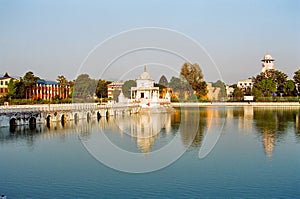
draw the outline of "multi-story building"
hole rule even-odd
[[[248,87],[252,89],[253,85],[254,82],[253,82],[252,78],[249,78],[245,80],[239,80],[237,86],[238,87],[244,89],[248,88]]]
[[[70,86],[70,85],[61,86],[58,82],[54,81],[42,80],[38,80],[35,89],[34,87],[32,91],[33,95],[33,99],[39,99],[50,100],[56,98],[54,97],[58,97],[62,99],[69,97],[71,91]]]
[[[5,73],[5,75],[1,77],[0,78],[0,97],[2,97],[6,95],[7,95],[8,91],[8,86],[11,79],[14,81],[18,81],[18,79],[10,76],[9,77],[8,73]]]
[[[113,93],[116,89],[117,90],[121,91],[122,87],[124,84],[124,82],[113,82],[107,85],[108,97],[109,98],[113,99]]]

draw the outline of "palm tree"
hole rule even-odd
[[[59,84],[59,97],[63,96],[64,99],[67,95],[65,87],[68,85],[68,81],[63,75],[59,75],[57,79],[57,80]]]

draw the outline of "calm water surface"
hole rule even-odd
[[[291,198],[300,197],[300,134],[300,110],[296,108],[268,108],[236,107],[216,108],[210,107],[197,109],[178,109],[172,114],[133,115],[131,116],[104,118],[87,121],[81,120],[76,124],[70,121],[63,125],[59,123],[52,123],[50,128],[40,124],[34,129],[25,126],[14,129],[0,128],[0,194],[5,194],[7,199],[14,198],[151,198],[155,197],[164,198]],[[101,131],[113,144],[122,150],[134,153],[139,153],[146,158],[153,152],[159,150],[176,139],[177,148],[187,149],[185,153],[174,163],[162,169],[153,172],[137,174],[123,172],[115,170],[98,161],[93,152],[89,153],[86,147],[97,142]],[[205,135],[221,132],[221,136],[212,151],[204,159],[199,159],[199,150],[204,145]],[[121,166],[126,164],[122,158],[115,155],[110,151],[104,152],[119,161]]]

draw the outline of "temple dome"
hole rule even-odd
[[[149,74],[146,70],[146,65],[144,68],[144,72],[136,79],[143,80],[152,80],[151,76]]]
[[[265,60],[273,61],[274,61],[274,60],[270,54],[267,54],[263,57],[265,58],[260,61],[267,61]]]

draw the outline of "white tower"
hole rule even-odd
[[[263,57],[265,58],[261,60],[262,62],[262,68],[263,66],[262,71],[263,73],[267,71],[267,70],[274,69],[274,64],[273,62],[275,61],[270,54],[267,54]]]

